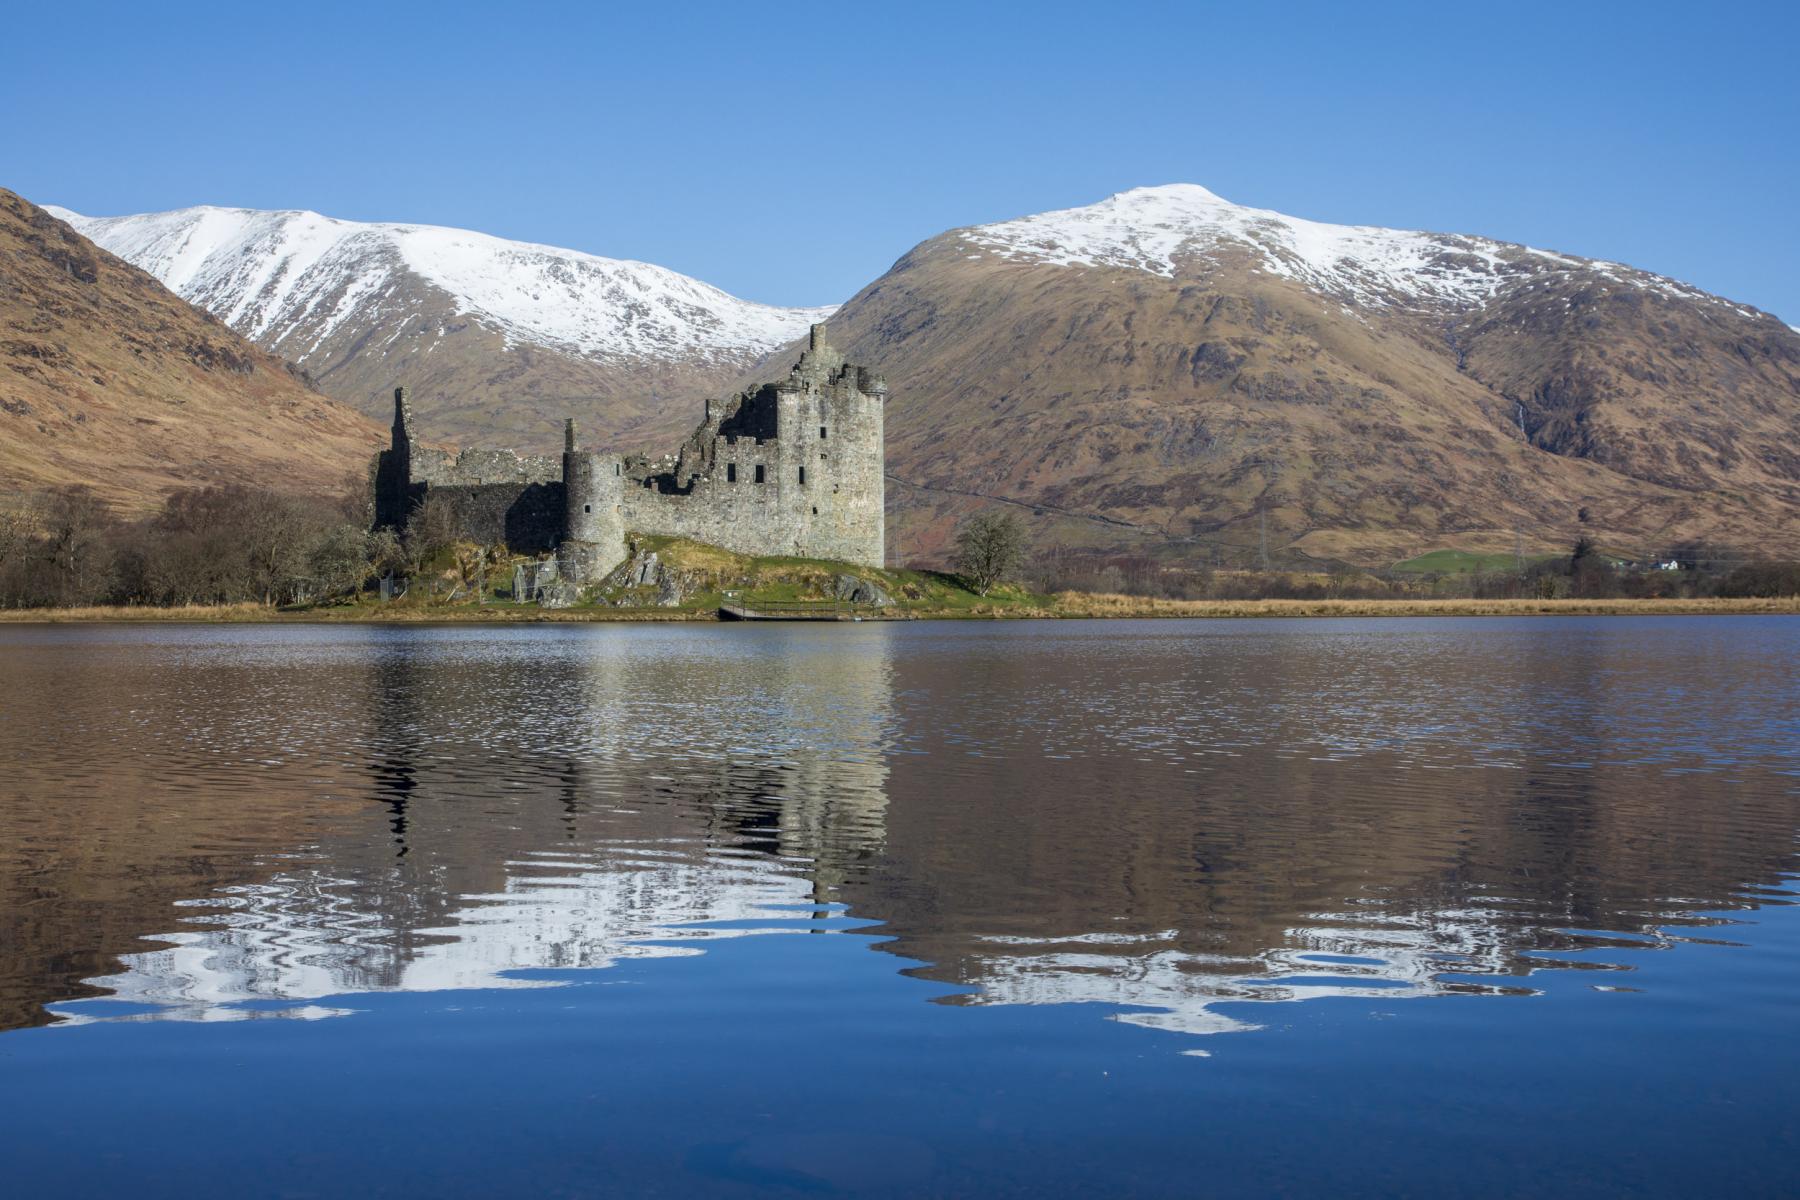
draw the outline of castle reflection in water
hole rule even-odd
[[[1612,947],[1668,946],[1778,894],[1795,864],[1791,748],[1727,686],[1674,698],[1631,640],[1493,639],[1444,654],[1452,626],[1408,645],[1388,635],[1160,626],[1122,636],[1076,625],[1030,631],[876,625],[840,629],[196,630],[174,640],[126,636],[75,657],[51,635],[6,648],[21,673],[56,674],[69,703],[58,713],[17,713],[2,736],[53,747],[12,782],[0,879],[40,901],[9,919],[0,998],[7,1023],[316,1017],[350,1012],[363,993],[555,986],[533,972],[703,952],[712,939],[807,932],[862,938],[957,1005],[1097,1003],[1118,1020],[1195,1035],[1255,1028],[1252,1005],[1335,995],[1529,994],[1538,967],[1588,967],[1613,986],[1631,985]],[[109,726],[116,741],[107,761],[80,760],[81,731]]]

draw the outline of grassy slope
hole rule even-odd
[[[640,549],[656,553],[660,562],[700,585],[685,597],[679,609],[713,614],[728,600],[754,609],[759,604],[831,601],[838,576],[850,575],[876,584],[897,600],[899,609],[911,615],[1004,615],[1049,609],[1051,598],[1004,585],[985,597],[974,595],[952,576],[940,572],[859,567],[827,560],[774,556],[746,556],[679,538],[644,536],[635,540]],[[639,590],[604,593],[593,607],[617,609],[616,600],[626,601],[626,607],[646,607],[651,599]]]
[[[98,248],[65,224],[7,190],[0,188],[0,492],[86,483],[124,512],[145,512],[175,488],[245,481],[279,490],[332,493],[365,465],[385,435],[380,427],[310,389],[273,357],[166,289],[151,276]]]

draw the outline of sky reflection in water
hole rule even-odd
[[[793,1189],[1189,1193],[1196,1121],[1218,1136],[1208,1175],[1222,1192],[1274,1183],[1378,1192],[1484,1161],[1476,1192],[1505,1190],[1513,1155],[1568,1150],[1558,1120],[1732,1142],[1734,1166],[1668,1145],[1627,1157],[1586,1148],[1567,1183],[1674,1193],[1684,1184],[1779,1190],[1793,1133],[1795,926],[1789,907],[1800,813],[1800,624],[1781,618],[852,626],[848,628],[0,629],[10,695],[0,703],[0,914],[0,1055],[0,1096],[39,1112],[129,1110],[104,1139],[121,1159],[200,1152],[194,1119],[224,1120],[247,1054],[283,1085],[237,1104],[303,1110],[299,1126],[324,1137],[318,1105],[433,1111],[432,1151],[394,1166],[449,1191],[515,1186],[506,1168],[471,1156],[513,1120],[545,1146],[576,1138],[582,1106],[612,1106],[608,1152],[566,1146],[536,1185],[731,1192]],[[301,1194],[377,1193],[389,1184],[362,1133],[338,1129]],[[281,1170],[300,1144],[261,1125],[232,1150],[246,1170]],[[1390,1145],[1376,1176],[1338,1160],[1370,1145]],[[144,1062],[180,1062],[185,1085],[146,1083]],[[52,1138],[20,1144],[27,1170],[50,1170]],[[103,1191],[118,1180],[101,1161],[75,1182]],[[192,1029],[220,1021],[269,1028],[253,1036]],[[146,1108],[190,1118],[159,1135]]]

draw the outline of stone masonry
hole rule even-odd
[[[586,451],[579,446],[575,422],[568,421],[561,464],[547,457],[522,457],[509,450],[465,450],[456,455],[420,447],[415,442],[406,388],[396,389],[392,446],[379,455],[376,474],[376,525],[401,529],[427,495],[448,495],[464,537],[528,552],[556,549],[563,576],[583,583],[600,579],[626,558],[626,533],[679,535],[741,553],[831,559],[879,568],[884,562],[884,412],[888,389],[880,375],[847,361],[826,342],[824,325],[813,326],[808,347],[783,381],[761,384],[727,399],[707,401],[705,419],[674,454],[658,459]]]

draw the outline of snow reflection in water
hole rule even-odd
[[[713,939],[802,931],[855,934],[918,974],[960,987],[950,1004],[1104,1004],[1123,1022],[1195,1035],[1256,1028],[1242,1007],[1345,995],[1389,1000],[1448,994],[1529,994],[1540,967],[1625,970],[1619,949],[1674,947],[1712,911],[1786,902],[1794,857],[1794,680],[1776,669],[1793,638],[1782,626],[1696,631],[1670,687],[1667,638],[1639,623],[1329,622],[1306,626],[865,627],[853,630],[188,631],[116,638],[72,662],[54,637],[7,649],[23,670],[60,671],[70,700],[52,737],[32,712],[12,712],[4,735],[53,747],[29,766],[19,795],[59,795],[67,829],[117,845],[115,879],[100,860],[66,886],[116,893],[134,934],[159,943],[86,975],[99,1001],[43,970],[14,984],[67,1022],[321,1017],[355,1011],[357,994],[546,986],[532,971],[605,968],[626,959],[698,953]],[[117,882],[157,868],[129,839],[146,813],[178,834],[164,861],[206,861],[164,908]],[[54,819],[14,804],[6,815],[26,856],[67,845]],[[127,751],[110,764],[57,759],[72,730],[113,728]],[[233,800],[255,791],[256,821],[238,828]]]

